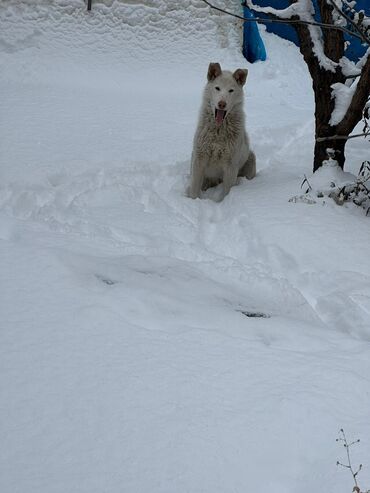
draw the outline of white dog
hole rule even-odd
[[[252,180],[256,174],[256,161],[254,153],[250,149],[248,136],[245,129],[245,118],[243,108],[243,87],[246,81],[248,71],[244,69],[238,69],[233,73],[226,71],[222,71],[219,63],[210,63],[207,75],[208,81],[204,91],[198,125],[194,139],[191,166],[191,180],[188,192],[189,196],[194,199],[200,197],[201,191],[223,182],[223,191],[220,201],[229,193],[231,187],[236,184],[238,176],[242,176]]]

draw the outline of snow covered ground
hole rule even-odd
[[[370,315],[369,220],[360,208],[339,207],[328,199],[312,205],[288,202],[311,171],[313,139],[313,101],[307,70],[295,46],[274,36],[264,34],[269,60],[249,66],[239,53],[240,26],[210,11],[199,1],[132,0],[95,3],[89,15],[82,0],[3,0],[0,6],[0,247],[1,277],[0,384],[1,392],[0,491],[6,493],[130,493],[241,492],[309,493],[322,490],[338,493],[352,491],[351,474],[335,465],[337,459],[344,461],[344,450],[334,441],[341,426],[351,437],[363,440],[353,451],[353,462],[365,464],[358,480],[365,490],[370,484]],[[242,181],[221,204],[212,201],[212,191],[202,201],[185,198],[192,141],[208,61],[220,61],[225,68],[249,67],[246,104],[248,128],[258,161],[258,175],[252,182]],[[348,171],[356,173],[369,151],[367,142],[354,141],[348,145]],[[249,312],[262,312],[266,317],[248,317]]]

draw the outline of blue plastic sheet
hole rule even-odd
[[[262,61],[266,60],[266,52],[264,44],[261,37],[259,33],[258,26],[256,22],[245,22],[243,29],[243,55],[249,62],[253,63],[257,61]],[[244,17],[253,19],[254,15],[248,8],[244,7]]]

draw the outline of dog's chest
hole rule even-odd
[[[214,161],[222,161],[230,158],[233,153],[237,139],[237,134],[234,128],[225,125],[225,126],[218,129],[214,127],[212,128],[203,128],[199,136],[198,143],[198,149],[201,153],[206,155]]]

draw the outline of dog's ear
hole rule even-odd
[[[240,86],[244,86],[245,83],[247,78],[248,70],[246,69],[237,69],[233,74],[233,76],[236,81]]]
[[[212,81],[222,73],[221,67],[219,63],[210,63],[208,68],[208,72],[207,75],[208,81]]]

